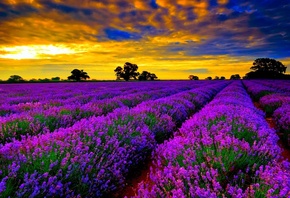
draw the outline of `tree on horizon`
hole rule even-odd
[[[151,80],[156,80],[154,79],[159,78],[153,73],[151,73],[147,71],[144,71],[139,75],[138,80],[142,81]]]
[[[235,75],[231,75],[230,80],[237,80],[241,79],[240,75],[238,74],[233,74]]]
[[[60,77],[52,77],[51,80],[54,81],[60,81]]]
[[[286,71],[287,67],[281,63],[281,62],[274,59],[268,58],[257,58],[253,63],[253,67],[252,65],[250,69],[253,70],[246,74],[245,78],[250,79],[268,79],[266,78],[273,79],[277,79],[284,78],[284,73],[286,73]]]
[[[87,73],[87,72],[82,71],[84,70],[75,69],[71,71],[71,74],[73,75],[69,76],[68,75],[68,80],[71,80],[78,81],[78,82],[82,80],[90,79],[90,78]]]
[[[188,79],[189,77],[189,80],[199,80],[199,77],[194,75],[189,75]]]
[[[23,82],[24,80],[21,76],[17,75],[11,75],[7,81],[10,82]]]
[[[123,69],[121,66],[117,66],[117,68],[113,71],[116,73],[117,79],[121,79],[122,78],[126,81],[130,80],[132,78],[136,80],[137,80],[138,75],[139,77],[139,72],[137,72],[138,68],[139,67],[135,64],[129,63],[131,62],[127,62],[125,63]]]

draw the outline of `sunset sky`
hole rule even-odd
[[[290,0],[254,0],[250,1],[240,0],[0,0],[0,79],[5,80],[14,74],[22,76],[24,79],[60,77],[65,80],[73,69],[82,69],[87,72],[92,79],[115,79],[114,69],[118,66],[123,66],[126,61],[139,65],[139,72],[145,70],[154,73],[161,79],[187,79],[190,74],[196,75],[203,79],[208,76],[224,76],[228,78],[233,74],[239,74],[243,76],[249,71],[253,61],[257,58],[269,57],[280,61],[287,67],[287,73],[290,73]]]

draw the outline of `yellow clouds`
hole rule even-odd
[[[154,44],[161,45],[166,45],[174,43],[177,43],[186,44],[190,42],[195,42],[196,44],[200,44],[202,41],[207,39],[208,38],[207,35],[196,34],[192,34],[188,32],[176,31],[178,32],[172,32],[171,34],[164,36],[160,36],[148,37],[148,40]]]
[[[197,17],[197,20],[202,20],[208,13],[209,12],[208,9],[209,4],[208,1],[190,0],[176,0],[178,1],[172,0],[156,0],[156,3],[162,7],[168,9],[171,16],[177,16],[182,20],[184,20],[184,14],[182,10],[177,7],[180,6],[181,6],[185,8],[191,8],[193,12]]]
[[[41,16],[34,14],[26,17],[18,18],[11,20],[3,22],[0,28],[0,39],[2,44],[4,43],[16,45],[44,44],[58,43],[61,42],[72,43],[77,43],[89,41],[94,41],[97,39],[93,36],[97,34],[97,30],[85,24],[73,20],[66,16],[63,16],[58,13],[51,13],[50,16],[44,14]]]
[[[20,75],[26,79],[37,78],[49,78],[53,76],[58,76],[64,79],[68,76],[71,70],[75,68],[84,69],[93,79],[116,79],[113,71],[118,65],[122,66],[126,62],[131,62],[137,64],[140,72],[146,70],[155,73],[161,79],[186,79],[189,74],[194,74],[203,79],[208,76],[226,76],[228,79],[233,73],[238,73],[242,76],[248,71],[252,61],[242,59],[242,58],[225,55],[187,55],[183,52],[168,52],[168,46],[164,44],[165,40],[161,43],[157,43],[153,41],[131,42],[133,41],[111,42],[109,41],[96,44],[95,43],[81,44],[69,44],[50,46],[31,46],[31,48],[17,47],[7,50],[11,57],[0,58],[0,66],[1,74],[0,78],[5,79],[14,74]],[[17,60],[24,56],[31,59],[27,59]],[[10,64],[9,68],[5,67],[4,64]],[[0,51],[4,51],[3,47]],[[23,51],[25,48],[26,52]]]
[[[193,10],[194,12],[197,16],[197,20],[201,20],[205,17],[207,16],[209,11],[208,10],[209,3],[206,1],[193,0],[191,1],[183,0],[179,0],[176,2],[180,5],[187,7],[193,7]]]
[[[271,44],[277,41],[279,34],[273,34],[272,39],[264,35],[268,30],[264,23],[272,20],[267,20],[260,15],[255,16],[256,8],[248,3],[231,2],[227,0],[94,0],[2,0],[0,4],[0,71],[0,78],[5,79],[4,75],[13,74],[13,69],[18,72],[22,66],[24,75],[27,70],[27,76],[23,75],[25,79],[32,77],[29,71],[34,70],[40,72],[38,77],[47,77],[57,70],[62,70],[60,77],[65,78],[69,73],[71,69],[78,68],[86,70],[92,78],[103,79],[115,79],[113,70],[117,66],[129,62],[137,64],[141,70],[147,70],[155,73],[161,78],[172,78],[170,72],[176,73],[175,78],[187,78],[189,72],[201,72],[196,74],[202,78],[207,76],[224,75],[228,78],[230,74],[238,73],[242,76],[250,68],[252,60],[261,55],[267,56],[277,49],[268,44],[269,50],[265,47],[267,42]],[[281,36],[287,43],[286,33]],[[259,23],[261,28],[255,26]],[[101,70],[103,76],[99,76]]]

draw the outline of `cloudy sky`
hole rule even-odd
[[[268,57],[281,61],[287,67],[287,72],[290,73],[290,0],[253,0],[249,1],[241,0],[0,0],[0,79],[5,80],[11,75],[17,74],[26,79],[37,78],[49,78],[57,76],[65,79],[74,68],[82,69],[88,73],[92,79],[115,79],[114,70],[117,66],[123,66],[126,61],[139,65],[139,72],[145,70],[154,73],[161,79],[185,79],[191,74],[204,78],[208,76],[224,76],[228,79],[231,74],[238,74],[242,76],[249,71],[253,61],[257,58]]]

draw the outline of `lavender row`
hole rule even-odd
[[[257,83],[257,81],[244,80],[243,83],[246,88],[248,92],[254,100],[255,101],[259,101],[261,97],[271,94],[280,92],[278,90],[272,87],[266,86],[259,83]]]
[[[135,85],[130,83],[126,84],[120,83],[108,83],[106,88],[104,83],[82,83],[77,86],[73,84],[59,84],[53,85],[49,84],[39,85],[39,87],[34,87],[37,85],[27,85],[21,84],[20,87],[8,87],[12,89],[4,91],[2,91],[1,99],[3,98],[0,108],[0,116],[6,116],[10,114],[26,112],[32,109],[39,110],[47,109],[51,107],[60,107],[68,104],[80,106],[90,102],[95,103],[103,99],[109,99],[117,96],[135,94],[142,92],[164,89],[169,87],[175,89],[179,88],[182,90],[190,89],[199,84],[197,83],[193,84],[185,83],[182,85],[179,83],[170,83],[166,84],[159,82],[153,83],[147,82],[149,83],[136,83]]]
[[[253,81],[255,82],[249,81],[244,81],[244,83],[248,91],[253,98],[260,103],[261,106],[267,114],[272,115],[275,110],[284,104],[289,104],[290,102],[290,92],[285,92],[277,88],[275,88],[276,85],[269,86],[270,82],[276,83],[276,81]],[[267,84],[268,85],[263,85],[263,84]]]
[[[290,94],[290,81],[284,80],[260,80],[256,82],[259,83],[260,83],[266,86],[272,87],[278,89],[283,92],[286,93]]]
[[[179,118],[170,113],[177,107],[179,95],[175,96],[168,97],[166,108],[155,109],[148,106],[156,101],[151,101],[141,104],[134,108],[130,109],[126,108],[118,109],[106,116],[92,117],[88,119],[83,119],[76,123],[71,127],[64,129],[60,129],[54,132],[26,138],[21,141],[16,140],[6,144],[0,148],[1,169],[0,195],[4,197],[11,196],[28,196],[32,197],[39,196],[46,196],[73,197],[77,196],[86,197],[96,197],[103,196],[123,186],[126,176],[131,168],[143,161],[155,147],[157,143],[157,136],[166,138],[168,136],[161,133],[173,132],[176,126],[173,118]],[[211,98],[229,83],[218,83],[215,85],[209,85],[204,88],[209,91],[203,91],[199,94],[198,90],[191,90],[182,94],[193,101],[198,101],[190,98],[204,96],[200,103],[206,103],[205,98]],[[188,108],[189,101],[181,104],[187,104],[182,109]],[[175,100],[177,103],[172,104],[171,100]],[[191,114],[189,114],[181,119],[184,119]],[[160,100],[167,102],[165,98]]]
[[[137,197],[251,197],[290,197],[290,170],[289,163],[285,161],[278,163],[280,159],[280,149],[277,144],[278,138],[273,130],[269,128],[264,118],[264,113],[256,109],[247,93],[240,82],[234,82],[218,94],[213,101],[183,124],[179,131],[176,132],[174,138],[159,146],[154,153],[154,161],[150,173],[150,182],[140,184]]]
[[[118,87],[114,84],[110,83],[104,84],[106,83],[68,83],[46,84],[35,84],[19,84],[21,85],[15,84],[1,85],[0,89],[1,93],[0,102],[12,105],[15,104],[22,104],[34,102],[44,102],[52,100],[56,100],[60,99],[64,100],[72,98],[78,98],[76,97],[89,94],[93,94],[97,97],[99,96],[99,92],[106,92],[108,89],[112,95],[115,92],[125,92],[126,88],[124,84],[118,84]],[[135,91],[136,87],[131,84],[127,85],[128,90]]]
[[[264,111],[269,115],[273,115],[273,118],[276,124],[276,128],[280,131],[279,132],[283,133],[283,139],[287,146],[290,146],[290,96],[289,92],[281,92],[281,90],[277,88],[275,92],[273,89],[278,85],[274,84],[270,87],[270,83],[276,83],[276,81],[262,81],[263,84],[267,84],[268,85],[268,90],[273,90],[273,91],[270,92],[266,95],[261,97],[259,101],[260,104]],[[248,83],[248,82],[244,84],[247,86],[248,90],[256,90],[253,92],[251,92],[252,96],[255,97],[255,93],[258,93],[259,91],[260,86],[256,86],[258,85],[254,83]],[[266,90],[267,89],[267,85],[261,85],[265,88],[263,89]],[[280,87],[282,86],[284,85],[280,85]]]
[[[144,102],[137,106],[137,108],[144,109],[153,109],[162,114],[169,115],[174,123],[174,130],[181,125],[185,120],[189,118],[189,116],[198,111],[205,105],[212,100],[215,95],[222,89],[227,86],[228,86],[229,82],[220,82],[222,83],[209,84],[201,88],[198,88],[182,92],[172,95],[168,97],[157,99],[158,100]],[[159,134],[155,133],[156,141],[159,143],[163,141],[170,136],[172,131],[160,130],[163,132]]]
[[[98,96],[99,92],[104,92],[108,91],[112,94],[120,91],[124,94],[127,94],[137,92],[147,88],[147,86],[158,89],[167,87],[169,83],[167,82],[153,82],[155,83],[147,82],[139,82],[138,84],[131,82],[99,82],[97,83],[58,83],[44,84],[40,83],[30,84],[12,84],[0,85],[0,91],[1,93],[0,98],[0,102],[3,103],[15,104],[22,103],[30,102],[33,100],[41,102],[48,99],[63,99],[63,100],[78,96],[82,96],[88,94],[95,94]],[[185,85],[189,86],[193,83],[184,83],[179,82],[175,83],[170,83],[171,86],[178,85]],[[32,100],[31,96],[34,96]]]
[[[279,131],[279,132],[283,133],[283,139],[287,146],[290,147],[290,104],[289,102],[284,104],[283,105],[275,110],[273,114],[273,118],[275,121],[277,127]]]
[[[53,131],[59,128],[65,128],[73,125],[77,121],[92,116],[96,116],[105,115],[115,109],[125,107],[133,107],[140,103],[145,101],[159,98],[168,96],[187,89],[189,88],[185,86],[186,87],[166,88],[157,90],[149,91],[147,90],[140,92],[123,96],[123,95],[115,97],[111,99],[106,99],[89,102],[86,104],[80,105],[72,104],[68,104],[58,107],[40,108],[36,108],[29,111],[17,114],[13,114],[9,116],[0,117],[0,143],[5,143],[10,141],[15,138],[16,139],[21,139],[22,136],[42,134]]]

